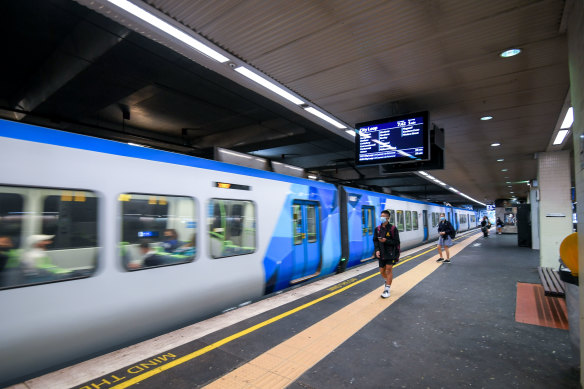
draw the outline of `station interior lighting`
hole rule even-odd
[[[493,147],[497,147],[501,145],[500,143],[496,142],[494,143],[492,143],[491,146]]]
[[[305,104],[305,102],[286,91],[282,88],[276,85],[270,81],[266,79],[246,68],[242,66],[235,68],[235,71],[241,74],[251,80],[270,90],[291,102],[297,105]]]
[[[451,186],[448,186],[448,189],[459,195],[464,197],[470,200],[483,206],[486,206],[486,204],[479,201],[463,193]],[[426,179],[439,183],[440,185],[447,186],[447,184],[443,182],[424,171],[418,171],[418,173],[426,178]]]
[[[563,129],[567,129],[571,127],[573,123],[573,107],[570,107],[567,111],[561,126],[560,128]]]
[[[201,53],[221,63],[229,61],[230,59],[208,46],[202,43],[191,36],[141,8],[127,0],[107,0],[111,3],[123,9],[133,15],[182,42],[186,44]]]
[[[348,127],[347,126],[343,124],[342,124],[331,117],[319,111],[312,107],[306,107],[305,110],[310,113],[318,117],[331,124],[340,129],[344,129]]]
[[[500,55],[501,57],[506,58],[514,56],[520,54],[522,50],[518,48],[513,48],[502,52]]]
[[[487,121],[493,119],[493,117],[491,116],[484,116],[480,118],[480,120],[485,121]]]
[[[505,160],[503,159],[497,159],[497,162],[502,162]]]
[[[559,130],[553,143],[553,145],[559,145],[563,143],[569,131],[570,130],[564,129],[560,130]]]

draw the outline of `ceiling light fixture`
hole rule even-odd
[[[500,55],[502,58],[506,58],[510,57],[515,56],[521,53],[522,50],[518,48],[513,48],[502,52]]]
[[[123,9],[133,15],[175,38],[191,47],[201,53],[221,63],[229,61],[229,59],[220,53],[200,42],[191,36],[168,23],[150,13],[127,0],[107,0],[111,3]]]
[[[494,142],[496,143],[492,143],[491,146],[493,147],[497,147],[501,145],[500,143]]]
[[[319,111],[312,107],[308,107],[303,109],[307,110],[306,111],[322,119],[340,129],[344,129],[348,127],[340,123],[334,119]]]
[[[501,169],[502,172],[504,172],[508,171],[508,169]]]
[[[237,72],[241,74],[251,80],[270,90],[291,102],[297,105],[301,105],[305,102],[294,96],[280,87],[264,78],[248,69],[242,66],[233,69]]]
[[[571,127],[573,123],[573,107],[570,107],[567,111],[561,126],[560,128],[562,129],[566,129]]]
[[[563,130],[559,130],[553,143],[553,145],[561,145],[564,141],[569,131],[570,130],[564,129]]]
[[[346,134],[347,133],[352,136],[355,137],[356,135],[356,131],[352,129],[348,129],[350,130],[346,130]]]
[[[503,159],[497,159],[497,162],[502,162],[505,160]]]
[[[485,121],[487,121],[493,119],[493,117],[491,116],[484,116],[480,118],[480,120]]]

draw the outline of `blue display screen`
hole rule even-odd
[[[139,231],[138,233],[138,237],[142,238],[153,237],[157,237],[159,236],[159,232],[157,231]]]
[[[428,116],[427,111],[409,115],[403,115],[385,119],[356,124],[357,137],[356,142],[356,161],[358,165],[400,162],[411,162],[428,160],[430,156],[429,149],[429,143]]]

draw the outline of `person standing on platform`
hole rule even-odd
[[[400,242],[398,230],[395,226],[390,223],[390,215],[389,211],[385,210],[381,212],[380,225],[376,227],[373,239],[375,250],[375,255],[379,262],[380,273],[385,282],[384,286],[384,290],[380,297],[387,298],[390,296],[390,289],[393,277],[393,266],[399,261],[400,251]]]
[[[484,216],[482,221],[481,222],[481,229],[483,233],[485,238],[489,236],[489,231],[491,227],[490,221],[489,221],[487,216]]]
[[[438,227],[439,238],[437,248],[440,256],[437,262],[451,263],[450,259],[449,248],[452,244],[452,239],[451,237],[455,230],[451,223],[445,218],[445,214],[441,212]],[[443,258],[442,249],[443,247],[446,254],[446,259]]]
[[[502,234],[502,228],[504,225],[504,224],[500,217],[497,217],[496,223],[497,231],[496,233],[498,234]]]

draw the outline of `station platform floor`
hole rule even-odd
[[[516,321],[518,286],[522,284],[539,284],[538,271],[539,251],[517,246],[517,235],[495,235],[494,231],[487,239],[478,230],[457,237],[451,250],[452,264],[437,263],[438,254],[433,243],[402,253],[402,259],[395,269],[390,299],[381,299],[382,281],[375,261],[256,302],[163,336],[15,385],[10,389],[64,388],[103,389],[136,387],[143,388],[290,388],[299,389],[346,388],[579,388],[579,368],[569,342],[568,330]]]

